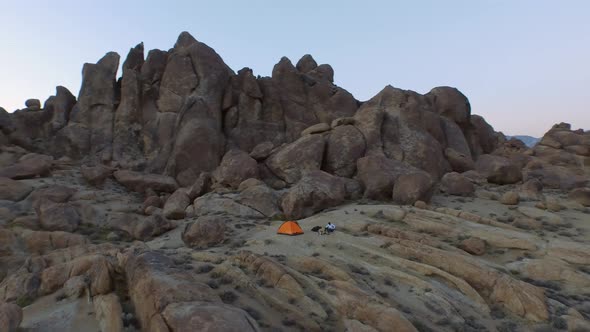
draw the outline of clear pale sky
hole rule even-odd
[[[24,101],[29,98],[45,99],[55,92],[55,86],[64,85],[77,96],[80,85],[83,62],[95,62],[108,51],[116,51],[124,58],[131,47],[143,41],[147,50],[153,48],[170,49],[181,31],[187,30],[196,38],[214,48],[235,71],[247,66],[260,76],[270,75],[273,66],[283,56],[288,56],[294,63],[304,54],[311,53],[318,63],[330,63],[335,71],[335,83],[347,89],[359,100],[369,99],[388,84],[426,94],[434,86],[445,85],[458,87],[470,100],[473,113],[483,115],[494,128],[507,134],[525,134],[540,136],[555,123],[563,121],[590,130],[590,1],[509,0],[383,1],[270,1],[253,0],[245,1],[111,1],[49,1],[3,0],[0,5],[0,105],[9,111],[24,107]]]

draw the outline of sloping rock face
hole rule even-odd
[[[130,287],[130,295],[140,322],[143,329],[149,331],[189,331],[206,328],[213,331],[258,331],[258,325],[245,311],[232,306],[223,304],[217,294],[205,284],[198,282],[191,272],[176,269],[173,259],[156,252],[150,251],[125,258],[125,271]]]

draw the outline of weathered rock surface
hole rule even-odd
[[[237,188],[241,182],[249,178],[258,178],[258,166],[256,160],[251,157],[244,151],[234,149],[227,152],[224,156],[219,167],[213,172],[213,177],[216,183],[234,188]]]
[[[236,331],[258,331],[258,327],[255,321],[245,312],[237,308],[222,304],[216,293],[206,285],[197,281],[191,272],[174,269],[174,261],[160,253],[149,251],[124,258],[126,275],[130,289],[130,297],[134,304],[138,319],[142,327],[148,330],[181,331],[188,331],[204,326],[199,324],[210,324],[217,322],[229,330]]]
[[[186,331],[186,332],[198,330],[211,331],[258,331],[255,321],[243,310],[233,306],[217,303],[195,302],[189,303],[174,303],[166,307],[162,315],[169,326],[179,327],[174,331]]]
[[[10,303],[0,302],[0,326],[2,326],[3,331],[10,332],[16,332],[22,320],[22,310],[19,306]]]
[[[80,275],[71,278],[66,281],[63,286],[64,294],[69,298],[78,298],[82,296],[86,290],[87,286],[88,286],[86,282],[84,277]]]
[[[80,170],[84,178],[91,184],[95,186],[99,186],[103,184],[105,180],[111,176],[115,170],[115,169],[99,164],[95,166],[82,166]]]
[[[481,155],[476,162],[476,170],[487,177],[488,182],[498,184],[513,184],[522,180],[522,173],[519,167],[508,159],[500,156],[490,155]]]
[[[13,179],[23,179],[34,178],[40,176],[46,176],[49,174],[52,167],[52,158],[48,156],[35,154],[22,156],[18,163],[0,169],[0,177],[5,177]]]
[[[51,231],[62,231],[71,232],[77,229],[81,222],[81,218],[76,209],[71,204],[65,203],[57,203],[46,200],[41,202],[37,211],[41,227],[46,230]]]
[[[372,155],[361,158],[357,160],[358,177],[364,188],[364,196],[371,199],[384,200],[388,200],[392,195],[395,180],[402,175],[416,172],[416,169],[403,163],[383,156]]]
[[[243,189],[238,200],[240,204],[247,206],[261,213],[265,216],[271,218],[282,213],[279,207],[279,195],[272,189],[267,186],[263,183],[261,183],[243,188],[244,182],[239,187]]]
[[[186,190],[181,188],[176,190],[166,201],[164,205],[163,212],[164,216],[169,219],[183,219],[185,216],[185,210],[191,202]]]
[[[217,245],[221,243],[225,240],[225,235],[227,218],[216,216],[201,216],[193,223],[187,224],[182,233],[182,241],[189,247],[198,249],[202,249]]]
[[[188,190],[187,193],[191,201],[204,194],[210,189],[211,181],[211,175],[207,172],[201,173],[197,179]]]
[[[455,150],[451,148],[445,149],[445,154],[450,164],[453,171],[460,173],[475,169],[475,164],[469,155],[466,155]]]
[[[462,175],[456,172],[452,172],[444,175],[441,180],[441,190],[451,195],[462,196],[470,196],[474,194],[475,188],[472,182]]]
[[[323,209],[341,204],[344,200],[346,196],[346,191],[344,183],[336,177],[322,171],[312,171],[307,174],[283,196],[281,203],[282,211],[290,218],[298,219],[309,216]]]
[[[123,311],[118,297],[113,293],[105,295],[98,295],[93,300],[95,313],[101,329],[101,331],[124,331],[123,319],[122,318]]]
[[[213,194],[208,194],[197,198],[194,202],[194,208],[196,215],[219,214],[227,214],[238,217],[259,219],[265,217],[262,213],[248,206],[238,203],[232,199]]]
[[[342,177],[352,177],[356,170],[356,161],[364,155],[366,147],[365,140],[360,131],[351,125],[343,125],[335,128],[328,137],[327,142],[324,162],[325,166],[324,170],[332,174]]]
[[[70,200],[71,197],[76,193],[76,189],[67,186],[61,185],[49,185],[40,187],[34,190],[28,198],[27,196],[27,201],[31,202],[33,208],[38,209],[41,203],[47,201],[57,203],[64,203]]]
[[[528,180],[521,185],[519,194],[524,198],[531,199],[537,199],[541,198],[543,189],[543,184],[538,180],[534,178]]]
[[[302,177],[302,173],[306,171],[319,170],[322,164],[325,146],[325,139],[319,135],[305,136],[290,144],[281,148],[266,160],[266,164],[273,173],[281,179],[290,184],[296,183]]]
[[[590,189],[588,188],[577,188],[573,190],[568,194],[568,198],[581,204],[584,206],[590,206]]]
[[[28,252],[40,255],[49,253],[55,250],[87,244],[89,243],[88,239],[83,235],[60,231],[49,232],[45,231],[33,231],[25,230],[20,235]]]
[[[144,241],[152,238],[168,231],[173,228],[173,225],[159,213],[151,213],[148,217],[135,214],[119,212],[117,213],[110,214],[106,223],[108,227],[122,231],[126,233],[132,238]]]
[[[520,141],[496,132],[482,117],[472,114],[469,99],[454,87],[436,87],[425,95],[388,86],[366,102],[358,102],[350,93],[334,84],[334,69],[305,55],[295,64],[283,57],[268,77],[258,77],[249,67],[234,73],[214,50],[183,32],[172,49],[144,51],[143,43],[131,48],[122,66],[122,77],[118,80],[119,55],[111,52],[94,64],[85,64],[78,100],[62,86],[43,105],[37,100],[26,101],[27,108],[10,113],[0,108],[0,299],[27,307],[24,311],[25,330],[37,326],[66,331],[50,321],[74,321],[78,311],[95,329],[165,331],[219,330],[254,331],[263,329],[384,331],[449,330],[508,330],[515,324],[521,329],[585,328],[588,314],[584,290],[590,286],[586,267],[590,262],[584,224],[588,203],[590,133],[563,123],[554,126],[535,147],[529,149]],[[286,218],[299,220],[305,234],[296,237],[276,236],[277,227]],[[331,220],[339,226],[336,233],[321,238],[310,230]],[[191,217],[198,220],[170,232],[179,222],[166,219]],[[0,326],[14,329],[8,318],[0,305]],[[74,297],[87,295],[94,307],[84,299],[58,299],[64,295]],[[38,313],[51,309],[54,314],[46,320]],[[434,194],[430,204],[426,203],[439,186],[446,195]],[[452,198],[446,194],[472,196],[468,199]],[[375,200],[408,205],[379,204]]]
[[[331,128],[330,124],[322,122],[311,126],[305,129],[301,132],[301,136],[304,136],[314,134],[322,133],[331,130]]]
[[[168,176],[153,174],[147,174],[124,170],[114,172],[115,179],[129,189],[135,191],[142,193],[148,188],[160,192],[174,192],[178,187],[178,185],[174,179]]]
[[[482,239],[474,237],[470,237],[462,241],[461,242],[459,247],[463,250],[473,255],[481,255],[485,254],[485,251],[486,247],[485,243]]]
[[[434,187],[433,189],[434,182],[426,172],[421,172],[417,173],[412,173],[399,176],[394,182],[392,201],[399,204],[413,204],[419,200],[426,202],[429,201],[433,193]]]
[[[273,143],[269,141],[267,141],[259,144],[254,147],[250,153],[251,157],[258,161],[266,159],[271,153],[274,148],[275,147]]]
[[[14,180],[4,177],[0,177],[0,200],[19,201],[25,198],[33,189],[33,187],[23,182]]]
[[[518,193],[514,191],[509,191],[505,193],[500,197],[500,201],[502,204],[509,205],[516,205],[520,202],[520,197]]]

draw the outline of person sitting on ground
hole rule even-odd
[[[327,233],[331,233],[335,231],[336,226],[330,222],[325,226],[325,229]]]

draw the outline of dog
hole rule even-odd
[[[311,229],[312,232],[317,232],[319,236],[320,235],[326,235],[327,233],[325,229],[323,227],[319,226],[316,226]]]

